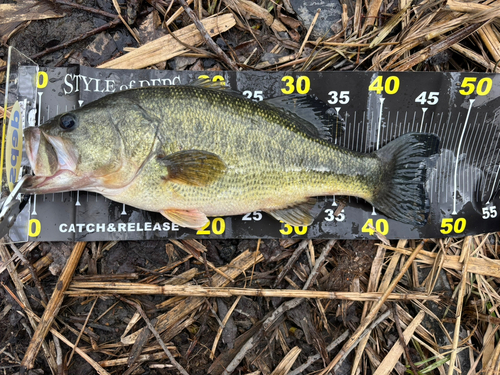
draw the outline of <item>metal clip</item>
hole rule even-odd
[[[13,225],[25,204],[21,205],[23,202],[17,199],[17,196],[28,175],[25,175],[18,181],[11,193],[7,197],[0,200],[0,239],[7,235],[10,229]]]

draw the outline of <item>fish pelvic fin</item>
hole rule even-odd
[[[275,210],[269,211],[265,211],[276,219],[281,220],[287,224],[294,226],[307,226],[311,225],[315,218],[311,214],[311,210],[317,202],[316,198],[308,198],[307,201],[299,203],[295,205],[282,209]]]
[[[427,180],[427,169],[430,164],[430,157],[439,152],[439,137],[433,134],[423,133],[408,133],[394,140],[376,152],[377,157],[382,161],[382,173],[380,186],[374,194],[371,202],[375,208],[390,217],[401,222],[416,225],[424,225],[427,221],[429,210],[429,202],[425,188]]]
[[[186,150],[167,155],[157,155],[158,161],[167,167],[167,174],[161,178],[167,181],[197,186],[205,186],[209,185],[221,177],[226,172],[226,166],[220,157],[212,153],[200,150]]]
[[[161,210],[160,213],[173,223],[183,227],[194,229],[201,229],[209,220],[205,214],[197,210],[184,210],[168,209],[166,210]]]

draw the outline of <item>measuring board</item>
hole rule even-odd
[[[212,72],[98,69],[81,66],[68,68],[41,68],[36,79],[36,123],[40,124],[60,113],[79,107],[113,92],[136,87],[191,84],[201,77],[218,81],[256,101],[291,94],[309,94],[330,105],[332,110],[343,119],[343,132],[332,138],[331,143],[360,152],[372,152],[405,133],[414,132],[436,133],[441,139],[441,150],[428,174],[427,191],[431,205],[428,223],[420,228],[387,218],[363,200],[351,197],[320,197],[313,211],[317,218],[310,227],[291,227],[260,211],[241,216],[210,218],[210,224],[199,231],[178,227],[157,213],[147,212],[108,200],[97,194],[83,191],[32,196],[29,208],[29,217],[24,225],[30,240],[56,241],[61,240],[140,240],[170,238],[314,238],[373,239],[376,231],[390,239],[462,236],[500,230],[500,75],[468,73],[312,72]]]

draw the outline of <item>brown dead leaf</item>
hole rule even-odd
[[[298,20],[288,16],[281,13],[282,6],[280,5],[278,8],[278,17],[282,23],[283,22],[286,26],[288,26],[291,28],[296,31],[297,27],[303,27],[302,22],[298,21]]]

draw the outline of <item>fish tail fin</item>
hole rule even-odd
[[[433,134],[423,133],[408,133],[394,140],[376,152],[376,154],[383,164],[382,169],[382,183],[375,193],[371,202],[374,207],[393,219],[406,223],[416,225],[422,225],[426,223],[429,210],[429,202],[425,188],[427,177],[428,158],[439,152],[439,137]]]

